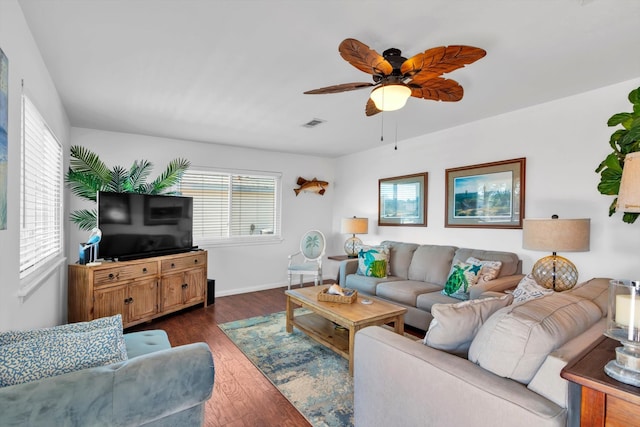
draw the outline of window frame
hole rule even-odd
[[[64,214],[64,182],[63,178],[64,162],[64,153],[63,146],[42,115],[34,102],[24,92],[21,97],[21,129],[20,152],[20,186],[19,195],[20,199],[19,238],[20,245],[19,256],[19,277],[20,283],[18,296],[24,298],[37,288],[61,265],[67,260],[64,256],[64,237],[65,233]],[[55,175],[55,182],[49,188],[58,190],[51,198],[52,202],[46,206],[46,214],[54,212],[56,216],[51,221],[47,220],[48,225],[52,223],[57,227],[57,235],[55,232],[48,244],[40,246],[52,245],[52,249],[48,250],[45,254],[36,254],[33,260],[25,264],[24,255],[22,247],[27,244],[31,244],[43,236],[42,230],[36,230],[36,236],[25,236],[25,217],[26,213],[25,200],[27,188],[25,178],[25,167],[33,165],[26,165],[27,160],[27,144],[33,144],[26,139],[35,136],[39,132],[47,132],[35,142],[54,150],[59,158],[48,165],[51,173],[46,176],[45,180],[52,179]],[[29,133],[26,128],[28,120],[39,127],[35,133]],[[33,187],[38,188],[38,183],[44,175],[32,171],[29,176],[36,177],[36,183]],[[48,160],[47,156],[40,156],[34,159],[29,159],[30,163],[42,164],[43,160]],[[35,194],[30,196],[37,199],[38,195],[37,189]],[[37,252],[40,247],[30,252]],[[43,168],[37,170],[42,173]],[[40,155],[44,152],[39,150]],[[51,172],[55,169],[55,173]]]
[[[213,176],[226,176],[228,179],[228,193],[226,210],[229,216],[229,220],[227,224],[227,236],[223,237],[198,237],[194,232],[193,239],[193,244],[202,247],[246,245],[254,245],[278,243],[282,242],[282,228],[281,224],[282,214],[282,173],[278,172],[235,169],[229,169],[197,166],[193,166],[187,170],[183,176],[191,173],[196,174],[201,174]],[[238,176],[245,177],[274,179],[275,198],[274,203],[274,227],[275,229],[273,234],[261,234],[237,236],[232,236],[232,207],[231,203],[232,197],[233,178]],[[182,182],[177,185],[176,191],[183,196],[193,196],[182,191]],[[196,214],[194,211],[194,221]]]

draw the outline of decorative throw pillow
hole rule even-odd
[[[382,278],[387,278],[387,269],[389,257],[389,250],[387,246],[360,246],[358,254],[358,269],[357,274],[373,277]]]
[[[478,276],[477,284],[482,284],[492,280],[499,276],[502,265],[502,261],[496,261],[480,260],[474,257],[469,257],[465,262],[474,264],[476,263],[480,263],[482,267],[480,272]]]
[[[424,338],[424,344],[434,348],[457,354],[463,354],[467,352],[477,332],[484,322],[496,311],[509,305],[513,299],[512,294],[503,296],[472,300],[451,304],[434,304],[431,309],[433,319]]]
[[[123,332],[122,318],[120,314],[101,318],[86,322],[80,322],[45,328],[20,331],[14,331],[0,332],[0,346],[15,343],[20,341],[38,339],[62,334],[84,332],[88,332],[111,327],[115,327],[119,332],[119,339],[123,354],[123,360],[127,359],[126,345],[124,339]]]
[[[63,374],[78,370],[111,364],[125,360],[122,356],[123,350],[126,355],[126,348],[121,348],[121,342],[119,338],[121,334],[117,327],[112,326],[92,331],[44,335],[38,338],[21,340],[7,345],[0,346],[0,387],[9,386],[37,380],[44,378]]]
[[[453,265],[450,271],[448,278],[442,291],[443,294],[462,300],[469,300],[469,288],[473,286],[477,283],[478,277],[482,267],[480,263],[466,263],[461,261],[457,261]]]
[[[522,278],[513,293],[514,299],[513,304],[520,304],[532,299],[540,298],[546,295],[552,294],[554,290],[545,288],[537,284],[537,283],[530,273]]]

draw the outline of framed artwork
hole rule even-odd
[[[379,179],[379,207],[378,226],[427,226],[427,193],[428,173],[421,173],[390,178]]]
[[[445,227],[507,228],[516,229],[521,229],[523,221],[525,196],[525,180],[526,158],[521,158],[456,168],[446,170],[445,190],[446,198],[446,210]]]
[[[0,48],[0,230],[7,229],[7,185],[8,151],[8,58]]]

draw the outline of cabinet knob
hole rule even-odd
[[[182,288],[185,289],[188,287],[188,284],[184,283],[186,284],[182,284]]]
[[[198,263],[198,259],[195,259],[194,262],[196,265]]]
[[[145,273],[147,273],[147,268],[143,268],[142,272]]]
[[[111,280],[120,278],[119,277],[119,273],[115,274],[115,275],[112,273],[111,272],[108,276],[108,278]]]
[[[175,264],[173,263],[171,263],[171,268],[175,268]]]

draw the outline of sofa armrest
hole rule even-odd
[[[354,274],[357,272],[358,264],[358,260],[359,259],[355,258],[344,260],[340,262],[339,273],[339,285],[344,286],[346,282],[346,276],[350,274]]]
[[[470,299],[476,299],[480,297],[480,295],[486,292],[503,292],[506,290],[515,288],[524,276],[525,275],[519,274],[501,277],[500,277],[484,283],[473,286],[470,289]]]
[[[0,410],[3,426],[34,426],[91,425],[104,426],[144,424],[189,409],[206,401],[212,393],[214,374],[213,360],[208,346],[204,343],[196,343],[151,353],[111,365],[87,369],[18,385],[0,388]]]
[[[539,427],[564,426],[566,422],[566,410],[514,381],[497,376],[462,358],[429,347],[380,327],[367,327],[356,334],[354,366],[354,414],[356,426],[423,425],[433,426],[458,425],[471,426],[490,425],[494,427],[512,427],[517,419],[517,425],[529,425]],[[418,399],[420,404],[410,404]]]

